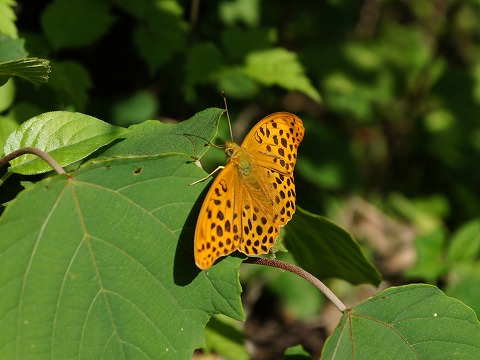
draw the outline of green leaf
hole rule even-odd
[[[206,144],[210,142],[216,134],[217,126],[221,116],[225,110],[217,108],[210,108],[196,114],[189,119],[178,124],[162,123],[158,121],[148,121],[141,124],[131,126],[123,141],[116,144],[105,150],[101,156],[161,154],[171,152],[176,152],[186,154],[194,158],[200,158],[207,150]]]
[[[417,259],[415,265],[406,271],[406,275],[411,278],[416,278],[415,277],[428,280],[430,282],[434,282],[442,275],[446,272],[446,264],[443,258],[445,240],[445,231],[441,228],[438,229],[428,234],[420,235],[416,237],[414,243],[417,254]]]
[[[16,93],[16,87],[14,82],[12,78],[3,85],[4,86],[0,86],[0,113],[2,113],[11,107],[14,101]]]
[[[27,57],[27,53],[24,47],[24,39],[16,39],[6,35],[0,33],[0,62],[6,62],[23,58]]]
[[[302,278],[289,272],[273,271],[269,268],[264,272],[264,277],[268,274],[267,286],[269,290],[275,293],[279,300],[282,306],[288,314],[296,319],[307,322],[319,314],[323,304],[323,299],[319,294],[318,289],[313,286]],[[291,253],[278,255],[278,259],[283,261],[292,262],[292,260],[288,258]],[[255,283],[255,278],[250,280]]]
[[[194,349],[204,345],[203,329],[211,314],[222,313],[238,320],[243,320],[238,273],[241,259],[229,257],[207,271],[196,269],[193,257],[193,230],[198,205],[196,200],[207,184],[187,185],[204,173],[182,155],[161,155],[98,160],[89,162],[68,176],[58,175],[44,180],[21,192],[8,206],[0,219],[0,285],[3,291],[0,300],[0,359],[42,358],[111,359],[141,358],[158,359],[190,359]]]
[[[260,88],[259,84],[250,77],[239,67],[229,67],[228,69],[224,69],[221,73],[218,80],[218,88],[225,92],[228,98],[243,99],[250,99],[258,93]]]
[[[448,254],[451,265],[462,263],[472,263],[477,261],[480,251],[480,219],[474,219],[461,227],[451,238],[448,250]]]
[[[197,43],[189,49],[186,66],[186,80],[187,86],[193,86],[197,84],[203,84],[212,82],[217,78],[223,64],[223,58],[222,54],[214,44],[210,43]]]
[[[49,60],[34,58],[23,58],[25,59],[14,60],[6,62],[0,63],[0,85],[2,85],[12,76],[16,76],[24,79],[36,84],[44,83],[48,81],[50,70]]]
[[[448,279],[447,285],[445,291],[448,295],[460,300],[470,307],[478,314],[480,314],[480,306],[478,290],[480,287],[480,265],[477,259],[475,262],[459,264],[457,264],[449,271],[447,279]]]
[[[111,142],[128,131],[109,124],[90,116],[78,113],[57,111],[45,113],[26,121],[14,132],[8,137],[4,149],[6,154],[23,147],[34,147],[50,154],[61,166],[65,166],[84,158],[99,148]],[[51,167],[41,159],[33,155],[24,155],[11,161],[9,171],[22,174],[36,174],[50,171]]]
[[[287,233],[285,245],[300,266],[318,278],[323,279],[333,277],[343,279],[353,284],[368,283],[378,285],[381,279],[379,273],[363,255],[359,246],[350,234],[324,217],[309,213],[299,207],[285,229]]]
[[[46,36],[52,45],[54,49],[71,48],[83,46],[91,44],[107,32],[111,24],[114,22],[115,18],[109,13],[110,9],[108,4],[104,2],[96,0],[56,0],[48,5],[41,18],[41,22]]]
[[[88,72],[80,63],[69,61],[65,61],[63,62],[56,62],[52,63],[52,74],[48,86],[52,87],[56,92],[60,102],[66,107],[68,106],[72,106],[79,111],[84,109],[88,100],[88,90],[93,86]]]
[[[304,350],[302,346],[303,345],[297,345],[287,349],[285,352],[284,360],[305,360],[312,359],[312,358],[309,353]]]
[[[250,76],[262,84],[268,86],[277,85],[291,91],[296,90],[301,92],[318,102],[321,102],[321,97],[317,90],[312,85],[309,79],[305,74],[304,68],[299,61],[296,54],[285,49],[281,48],[275,48],[251,53],[247,56],[246,61],[245,72]]]
[[[463,359],[467,360],[480,358],[480,325],[473,311],[458,300],[448,297],[436,287],[428,285],[410,285],[390,288],[346,311],[343,316],[340,323],[327,341],[323,350],[322,359],[414,359],[449,359]]]
[[[18,32],[15,24],[16,16],[13,8],[17,3],[13,0],[2,0],[0,3],[0,33],[5,34],[12,38],[18,38]]]
[[[3,150],[5,142],[8,136],[18,127],[18,123],[12,118],[7,116],[0,116],[0,147],[3,151],[0,151],[0,156],[4,156]]]
[[[200,43],[192,46],[187,55],[186,67],[186,78],[185,89],[187,101],[191,103],[197,98],[197,94],[194,87],[199,84],[207,84],[216,83],[222,71],[224,60],[222,54],[214,44],[210,43]]]
[[[219,3],[219,14],[224,23],[231,25],[238,21],[241,21],[248,25],[253,26],[257,25],[260,20],[260,0],[236,0],[234,1],[223,2]]]
[[[151,73],[153,73],[163,64],[170,59],[176,52],[183,51],[186,46],[186,41],[187,25],[181,16],[165,10],[152,6],[152,7],[134,34],[134,42],[140,54],[146,61],[149,67]]]
[[[246,360],[250,358],[246,350],[244,343],[244,335],[240,326],[238,326],[237,321],[234,320],[221,315],[218,315],[211,318],[205,330],[206,344],[207,342],[206,351],[209,352],[214,352],[230,360]]]
[[[150,91],[143,90],[145,91],[139,91],[132,94],[127,98],[123,99],[115,104],[112,110],[113,121],[116,125],[125,126],[142,122],[155,117],[159,112],[159,106],[160,108],[159,100],[155,94]]]
[[[239,27],[231,27],[224,30],[221,35],[222,43],[229,57],[238,60],[243,60],[247,54],[257,51],[269,48],[277,41],[276,28],[251,28],[243,29]]]

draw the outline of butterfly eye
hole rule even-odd
[[[225,154],[228,156],[226,157],[232,157],[234,153],[234,149],[232,148],[228,148],[225,150]]]

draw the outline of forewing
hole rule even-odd
[[[293,172],[296,162],[298,147],[304,136],[304,128],[301,119],[293,114],[285,112],[279,112],[270,115],[261,120],[247,135],[242,145],[243,149],[250,154],[253,172],[258,179],[258,186],[246,184],[247,192],[252,193],[260,191],[262,195],[253,197],[262,199],[266,212],[271,214],[272,222],[278,226],[283,226],[290,220],[295,210],[296,193]]]
[[[296,164],[297,152],[298,147],[304,136],[304,127],[300,118],[293,114],[286,112],[277,112],[266,117],[257,123],[247,135],[243,141],[242,146],[248,153],[252,155],[256,163],[262,167],[266,168],[285,175],[291,175]]]
[[[203,270],[211,267],[218,258],[230,254],[238,248],[240,243],[240,200],[242,187],[240,186],[239,181],[238,174],[232,163],[228,163],[222,171],[218,174],[208,192],[203,203],[197,222],[194,241],[194,250],[195,262],[198,267]]]

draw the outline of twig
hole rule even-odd
[[[331,300],[336,307],[342,312],[346,311],[346,307],[330,289],[322,282],[314,276],[305,270],[301,268],[283,261],[272,259],[261,258],[251,257],[244,261],[244,263],[263,265],[270,266],[285,270],[293,273],[305,279],[318,288],[327,298]]]
[[[12,160],[22,155],[28,154],[32,154],[36,155],[41,158],[45,161],[59,174],[66,174],[65,170],[48,154],[36,148],[32,147],[25,147],[20,149],[16,150],[0,159],[0,167]]]

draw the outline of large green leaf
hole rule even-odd
[[[433,359],[440,360],[463,359],[467,360],[480,359],[480,325],[473,311],[458,300],[448,297],[436,287],[428,285],[410,285],[390,288],[346,311],[343,316],[340,323],[325,344],[322,359],[399,359],[406,360]]]
[[[324,217],[309,213],[301,208],[297,208],[296,212],[286,228],[287,234],[285,241],[286,247],[293,255],[300,266],[320,279],[335,277],[343,279],[353,284],[368,283],[376,285],[380,282],[380,277],[378,272],[363,255],[359,246],[354,240],[351,235]]]
[[[219,120],[225,110],[217,108],[210,108],[196,114],[189,119],[177,124],[167,123],[162,123],[158,121],[148,121],[141,124],[131,126],[123,141],[113,145],[107,149],[101,154],[102,156],[125,155],[148,155],[159,154],[169,152],[177,152],[190,155],[196,158],[200,158],[208,148],[205,146],[212,140],[216,133]]]
[[[128,131],[109,124],[90,116],[79,113],[57,111],[42,114],[25,122],[7,138],[4,149],[6,154],[18,149],[29,146],[37,148],[50,154],[62,167],[84,158],[99,148],[109,143]],[[51,167],[41,159],[33,155],[25,155],[11,161],[9,171],[24,174],[35,174],[50,171]]]
[[[204,272],[196,268],[193,257],[193,229],[198,208],[196,200],[207,184],[187,185],[205,174],[184,155],[163,155],[120,158],[91,161],[69,175],[58,175],[44,180],[23,191],[10,203],[0,220],[0,285],[2,289],[0,300],[0,358],[75,359],[109,358],[190,359],[194,349],[204,345],[203,329],[212,313],[221,313],[239,320],[243,318],[238,277],[239,258],[229,257]]]

